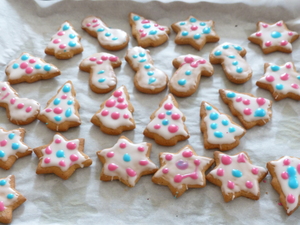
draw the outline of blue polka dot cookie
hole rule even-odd
[[[175,40],[175,43],[179,45],[184,45],[188,44],[198,50],[201,50],[206,43],[209,42],[218,42],[220,38],[217,34],[214,29],[214,21],[210,20],[206,21],[202,21],[192,16],[191,16],[186,20],[177,22],[171,25],[172,29],[177,33]]]
[[[200,127],[203,134],[203,140],[205,149],[213,149],[217,148],[222,151],[230,150],[234,148],[239,145],[239,140],[243,137],[246,132],[246,130],[237,124],[232,121],[231,117],[225,114],[219,112],[217,108],[207,102],[203,101],[201,105],[200,114],[201,119],[201,123]]]
[[[58,91],[56,95],[51,98],[47,103],[47,105],[40,113],[38,117],[40,121],[45,123],[48,128],[55,131],[67,131],[69,128],[79,126],[81,123],[81,121],[78,110],[79,110],[80,106],[78,102],[75,98],[76,94],[75,90],[71,81],[67,81]]]

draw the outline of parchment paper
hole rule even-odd
[[[99,16],[111,27],[120,28],[131,34],[131,29],[128,22],[128,13],[134,12],[168,26],[175,22],[186,19],[190,14],[204,20],[215,20],[216,31],[221,38],[219,42],[206,44],[202,51],[197,51],[190,46],[179,46],[174,44],[175,32],[171,33],[169,41],[161,46],[149,49],[157,67],[163,70],[170,76],[175,72],[171,60],[182,54],[196,54],[208,59],[209,52],[216,46],[224,42],[231,42],[245,47],[248,51],[246,58],[253,70],[253,78],[242,86],[234,84],[227,80],[220,65],[214,65],[215,73],[211,78],[203,77],[199,88],[194,95],[186,98],[176,98],[182,111],[187,117],[186,124],[191,136],[188,140],[179,143],[173,147],[163,147],[158,145],[151,139],[145,138],[142,133],[152,112],[156,110],[161,99],[168,94],[168,89],[157,95],[148,95],[138,92],[133,85],[134,72],[124,60],[126,49],[112,53],[123,59],[122,67],[115,70],[118,80],[118,87],[125,84],[128,89],[132,103],[135,108],[134,116],[137,126],[135,130],[122,133],[136,143],[146,141],[153,144],[151,159],[159,166],[158,156],[159,152],[178,152],[184,145],[191,144],[199,155],[212,157],[214,150],[205,150],[199,126],[200,120],[199,114],[201,101],[205,100],[218,107],[220,111],[231,115],[228,108],[219,97],[218,89],[225,88],[246,92],[273,100],[270,93],[257,87],[255,83],[263,74],[263,63],[270,62],[281,65],[292,60],[300,72],[300,39],[293,43],[293,53],[287,54],[278,52],[264,55],[258,45],[250,43],[246,38],[256,30],[256,22],[261,21],[274,23],[281,19],[285,21],[290,29],[300,32],[300,5],[298,1],[231,1],[218,1],[190,3],[178,2],[167,3],[148,1],[143,3],[132,1],[55,1],[37,2],[27,0],[17,1],[1,1],[0,2],[0,72],[1,80],[6,80],[5,69],[7,63],[16,58],[24,51],[40,57],[60,68],[62,75],[52,79],[40,81],[32,84],[25,83],[13,85],[21,97],[32,98],[40,102],[42,109],[65,81],[70,80],[74,83],[78,99],[81,105],[80,113],[83,125],[63,133],[69,139],[86,138],[85,151],[94,161],[91,167],[77,170],[70,179],[65,181],[55,175],[36,175],[35,171],[39,159],[34,155],[19,159],[9,171],[0,170],[0,177],[5,177],[10,174],[15,174],[17,189],[26,196],[27,201],[13,212],[13,224],[198,224],[202,223],[215,224],[273,224],[280,223],[297,224],[300,218],[300,209],[288,217],[279,202],[279,196],[271,186],[270,174],[261,185],[261,199],[256,201],[241,197],[225,204],[219,187],[208,183],[204,189],[190,189],[177,200],[173,197],[167,187],[157,185],[151,182],[151,176],[143,176],[134,188],[129,188],[119,181],[103,182],[99,180],[101,165],[96,156],[96,151],[113,146],[119,137],[104,134],[90,122],[90,118],[98,110],[101,103],[112,94],[96,94],[91,91],[88,84],[89,74],[78,70],[78,66],[81,60],[94,53],[104,51],[95,39],[81,29],[81,20],[89,15]],[[274,102],[272,120],[264,126],[251,128],[242,139],[240,145],[227,153],[232,155],[245,150],[255,165],[264,166],[268,161],[275,160],[284,155],[299,156],[300,114],[300,103],[289,98],[278,102]],[[68,60],[60,60],[44,54],[44,50],[51,37],[65,20],[69,20],[76,30],[82,37],[83,53]],[[55,133],[37,120],[31,124],[23,126],[26,130],[25,142],[32,148],[49,143]],[[18,127],[7,120],[4,109],[0,108],[0,126],[6,129],[13,129]],[[131,37],[129,48],[137,45],[136,40]],[[240,123],[235,117],[234,122]]]

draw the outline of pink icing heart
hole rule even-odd
[[[288,179],[289,177],[288,173],[285,171],[281,173],[281,177],[284,179]]]
[[[66,165],[64,160],[61,160],[59,163],[60,166],[65,167]]]
[[[118,167],[116,164],[112,163],[111,162],[108,166],[108,169],[111,171],[113,171],[117,169]]]
[[[283,23],[279,22],[275,24],[278,26],[282,26],[282,24]]]
[[[256,35],[258,37],[259,37],[263,34],[261,32],[257,32]]]
[[[283,164],[286,165],[286,166],[290,164],[290,159],[284,159]]]
[[[291,64],[286,64],[286,68],[290,69],[291,68]]]
[[[288,43],[288,41],[284,40],[283,39],[280,43],[281,46],[286,46]]]
[[[2,147],[6,146],[7,142],[7,140],[2,140],[0,143],[1,148]]]
[[[237,97],[236,100],[236,102],[241,102],[242,101],[242,97]]]
[[[232,160],[230,156],[226,155],[222,155],[221,160],[222,164],[226,165],[230,165],[232,162]]]
[[[288,35],[291,36],[293,35],[293,32],[288,32]]]
[[[291,87],[295,89],[298,89],[300,87],[296,84],[294,83],[290,85],[292,86]]]
[[[257,175],[259,171],[258,168],[254,167],[253,167],[251,171],[253,173],[251,174]]]
[[[162,31],[164,31],[166,29],[162,27],[157,28]]]
[[[282,80],[288,80],[289,78],[289,74],[285,73],[281,75],[280,78]]]
[[[268,24],[262,24],[263,27],[266,28],[268,27]]]
[[[217,175],[219,176],[223,176],[224,174],[224,170],[221,168],[220,167],[217,171]]]
[[[6,208],[4,205],[4,204],[1,200],[0,203],[0,212],[4,211]]]
[[[246,162],[245,155],[243,154],[239,154],[238,157],[237,161],[240,163],[242,163]]]
[[[267,41],[265,44],[266,47],[270,47],[272,43],[271,41]]]
[[[126,171],[127,174],[131,177],[132,177],[136,176],[136,172],[132,169],[131,168],[127,168]]]
[[[251,115],[252,114],[252,110],[249,108],[245,108],[247,109],[243,109],[245,110],[243,111],[245,115]]]
[[[147,35],[147,33],[143,32],[142,34],[141,32],[141,37],[146,37]]]
[[[118,59],[118,57],[116,56],[110,56],[109,59],[111,62],[116,62]]]
[[[178,160],[180,161],[176,162],[176,167],[181,170],[184,170],[188,168],[188,163],[182,160]]]
[[[244,99],[243,102],[244,105],[249,105],[250,104],[250,100],[248,99]]]
[[[193,153],[194,152],[190,151],[186,150],[188,151],[183,151],[182,156],[186,158],[190,158],[189,157],[193,156]]]
[[[264,105],[266,101],[264,98],[259,97],[259,98],[256,99],[257,104],[260,106]]]
[[[194,61],[194,58],[189,56],[188,56],[184,58],[184,60],[186,63],[190,63]]]
[[[100,57],[102,58],[101,59],[105,61],[106,60],[108,59],[108,56],[104,55]]]

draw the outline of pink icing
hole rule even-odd
[[[172,160],[173,156],[170,154],[166,154],[165,159],[169,161]]]
[[[284,40],[283,39],[280,43],[281,46],[286,46],[288,43],[288,41]]]
[[[116,62],[118,59],[118,57],[116,56],[110,56],[109,59],[111,62]]]
[[[278,26],[282,26],[282,23],[281,22],[277,22],[276,25]]]
[[[59,48],[62,49],[66,48],[67,45],[65,44],[61,44],[60,43]]]
[[[131,168],[127,168],[126,171],[127,174],[131,177],[132,177],[136,176],[136,172],[132,169]]]
[[[71,156],[70,154],[70,160],[73,162],[77,161],[79,158],[76,154],[72,154]]]
[[[6,146],[7,142],[7,140],[2,140],[0,143],[1,148],[2,147]]]
[[[224,170],[221,168],[220,167],[217,171],[217,175],[219,176],[223,176],[224,174]]]
[[[272,45],[271,41],[267,41],[265,44],[265,46],[270,47]]]
[[[165,168],[161,171],[165,174],[167,174],[169,171],[169,169],[167,168]]]
[[[20,68],[23,69],[27,68],[28,64],[25,62],[24,62],[20,64]]]
[[[257,32],[255,35],[258,37],[259,37],[263,34],[261,32]]]
[[[171,110],[173,108],[173,104],[171,103],[166,103],[164,106],[165,109],[167,110]]]
[[[149,162],[146,160],[141,160],[140,159],[139,164],[143,166],[148,165]]]
[[[24,106],[24,104],[23,103],[19,103],[17,106],[18,109],[22,109]]]
[[[266,28],[268,27],[268,24],[262,24],[263,27]]]
[[[122,91],[118,90],[116,91],[115,91],[113,95],[115,96],[113,97],[120,97],[122,95]]]
[[[251,171],[253,173],[251,174],[257,175],[259,173],[259,169],[255,167],[253,167]]]
[[[157,125],[154,125],[155,130],[156,129],[160,129],[161,125],[159,124],[155,124]]]
[[[60,97],[63,99],[67,99],[67,94],[66,96],[65,94]]]
[[[300,164],[298,164],[297,167],[297,171],[300,175]]]
[[[47,157],[47,158],[44,159],[44,161],[46,164],[50,163],[51,159]]]
[[[111,171],[113,171],[117,169],[118,167],[116,164],[112,163],[111,162],[108,166],[108,169]]]
[[[289,165],[290,163],[290,159],[284,159],[283,164],[285,165]]]
[[[253,187],[253,183],[250,181],[246,181],[246,184],[245,184],[247,188],[251,189]]]
[[[14,104],[16,100],[15,98],[12,98],[10,101],[11,104]],[[4,91],[4,90],[3,89],[3,91]]]
[[[95,57],[90,57],[90,59],[88,60],[92,61],[96,61],[98,59]]]
[[[252,114],[252,110],[249,108],[245,108],[243,112],[244,112],[245,115],[251,115]]]
[[[68,142],[66,146],[69,150],[73,150],[77,148],[77,144],[73,142]]]
[[[120,117],[120,113],[118,112],[114,112],[111,114],[111,118],[115,120],[116,120]]]
[[[55,143],[57,143],[57,144],[61,143],[61,139],[57,139],[59,138],[55,139]]]
[[[105,106],[108,107],[114,107],[116,103],[117,102],[113,99],[110,99],[106,101]]]
[[[264,98],[259,97],[259,98],[256,99],[256,101],[260,107],[261,106],[264,105],[266,101]]]
[[[221,160],[222,164],[226,165],[230,165],[232,162],[232,160],[230,156],[226,155],[222,155]]]
[[[192,25],[191,27],[191,31],[192,29],[193,31],[198,29],[198,26],[194,25]]]
[[[1,200],[0,203],[0,212],[4,211],[6,208],[4,205],[4,204]]]
[[[114,156],[114,152],[110,151],[112,152],[109,152],[105,155],[109,158],[112,158]]]
[[[45,150],[46,155],[47,154],[51,154],[52,152],[51,148],[50,147],[49,145]]]
[[[55,107],[53,111],[55,112],[53,113],[60,114],[63,112],[63,109],[59,107],[56,107],[56,109]]]
[[[240,163],[245,163],[246,161],[244,154],[239,154],[238,157],[237,161]]]
[[[235,184],[233,183],[235,182],[229,181],[227,183],[227,187],[230,189],[234,189]]]
[[[290,194],[287,196],[287,201],[292,204],[295,202],[295,198],[294,195]]]
[[[124,98],[122,97],[118,97],[117,101],[120,103],[124,101]]]
[[[128,119],[129,117],[129,115],[128,114],[124,114],[123,117],[124,119]]]
[[[120,145],[120,149],[121,147],[122,149],[126,148],[126,144],[127,143],[124,142],[120,143],[119,147]]]
[[[248,99],[244,99],[243,102],[245,105],[249,105],[250,104],[250,100]]]
[[[25,71],[28,75],[29,74],[33,72],[33,68],[31,67],[27,67]]]
[[[160,113],[158,116],[159,119],[164,119],[165,117],[165,113]]]
[[[103,110],[101,113],[102,116],[107,116],[109,113],[109,111],[107,110]]]
[[[108,56],[104,55],[100,57],[102,58],[101,59],[104,61],[108,59]]]
[[[242,97],[237,97],[236,100],[236,102],[241,102],[242,101]]]
[[[177,120],[180,119],[180,114],[177,113],[173,113],[171,117],[172,117],[173,120]]]
[[[271,75],[268,75],[267,77],[266,75],[266,79],[268,82],[272,82],[276,79]]]
[[[28,106],[25,111],[28,113],[31,112],[32,108],[31,106]]]
[[[191,151],[183,151],[182,154],[182,156],[188,158],[193,156],[193,152]]]
[[[119,109],[125,109],[129,106],[125,103],[120,103],[115,106]]]
[[[299,85],[297,84],[293,84],[295,83],[291,84],[291,87],[295,89],[298,89],[299,87]]]
[[[179,129],[180,128],[176,125],[172,125],[168,126],[168,131],[171,133],[176,133]]]
[[[61,39],[54,39],[53,42],[55,44],[57,44],[61,42]]]
[[[288,80],[289,78],[289,74],[287,73],[285,73],[281,75],[280,78],[282,80]]]
[[[58,36],[62,36],[66,33],[62,31],[61,31],[57,33]]]
[[[62,161],[59,161],[59,165],[63,167],[67,166],[66,165],[64,160],[60,160]]]
[[[138,149],[138,151],[143,152],[144,152],[145,148],[143,146],[139,146]]]
[[[284,179],[288,179],[289,177],[288,173],[285,171],[281,173],[281,177]]]

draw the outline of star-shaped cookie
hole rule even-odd
[[[100,180],[105,181],[119,180],[129,187],[133,187],[137,183],[141,176],[156,173],[157,169],[156,165],[149,159],[152,144],[144,142],[137,144],[135,144],[128,139],[124,136],[121,136],[117,142],[113,147],[98,151],[97,155],[103,166],[100,177]]]
[[[152,178],[152,181],[157,184],[168,186],[172,193],[176,198],[180,197],[188,188],[201,188],[206,185],[205,172],[208,168],[210,168],[214,161],[213,159],[206,157],[198,156],[194,150],[190,145],[186,145],[177,153],[170,153],[166,152],[160,153],[160,160],[161,166]]]
[[[292,62],[288,62],[283,65],[279,66],[275,64],[271,63],[264,63],[264,72],[265,70],[264,76],[257,81],[256,84],[259,87],[270,91],[276,101],[281,100],[285,98],[291,98],[295,100],[300,100],[300,73],[297,72],[293,63]]]
[[[197,17],[190,16],[187,20],[174,23],[171,27],[177,34],[175,39],[175,43],[181,45],[188,44],[192,46],[197,50],[201,50],[206,43],[207,42],[216,42],[220,39],[216,32],[214,30],[214,21],[210,20],[206,21],[202,21],[196,18]]]
[[[60,133],[55,134],[51,143],[47,145],[44,145],[40,147],[33,149],[35,153],[39,159],[39,163],[36,172],[38,174],[44,174],[53,173],[65,180],[69,178],[73,174],[77,168],[81,168],[90,166],[92,164],[92,160],[85,154],[83,152],[84,144],[85,140],[82,138],[72,140],[68,140],[63,136]]]
[[[31,154],[33,150],[29,148],[23,141],[25,133],[25,129],[21,128],[8,131],[0,127],[0,168],[2,168],[6,170],[10,169],[17,159]]]
[[[26,201],[26,199],[22,194],[15,190],[15,179],[14,175],[9,175],[8,177],[0,179],[0,223],[11,223],[12,219],[12,211],[18,207]]]
[[[260,195],[259,184],[266,176],[268,172],[266,168],[261,167],[253,165],[247,153],[245,152],[241,152],[233,156],[227,155],[218,151],[214,151],[214,156],[216,163],[216,167],[206,176],[207,180],[216,185],[221,187],[222,192],[225,202],[228,202],[238,197],[243,196],[254,200],[258,200]]]
[[[263,53],[267,54],[276,51],[281,51],[287,53],[291,53],[292,51],[292,47],[291,43],[298,39],[299,35],[297,32],[289,30],[284,22],[282,20],[272,24],[268,24],[264,22],[258,22],[257,25],[257,31],[249,36],[248,40],[254,43],[259,45],[262,49]]]

